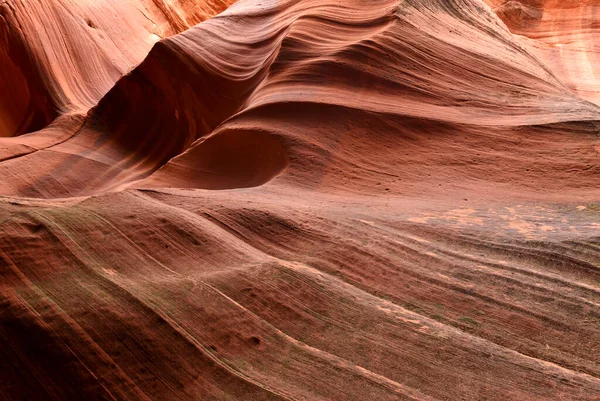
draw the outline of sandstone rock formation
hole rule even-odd
[[[7,0],[0,3],[0,333],[0,398],[11,400],[115,399],[136,400],[280,399],[301,400],[593,400],[600,397],[600,90],[594,73],[598,64],[599,6],[595,1],[407,0],[241,0],[235,3],[216,0],[85,0]]]

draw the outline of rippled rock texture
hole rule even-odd
[[[590,400],[600,399],[600,95],[599,72],[600,3],[595,1],[409,0],[213,0],[3,0],[0,9],[0,399],[11,400]]]

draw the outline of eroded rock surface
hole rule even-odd
[[[126,1],[11,0],[0,2],[0,366],[0,397],[9,400],[117,399],[130,400],[286,399],[295,400],[593,400],[600,397],[600,147],[596,44],[598,19],[596,1],[392,0],[248,0]]]

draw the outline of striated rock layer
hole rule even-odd
[[[125,1],[11,0],[0,3],[0,256],[0,398],[11,400],[117,399],[132,400],[284,399],[299,400],[592,400],[600,398],[600,106],[595,71],[596,3],[592,1],[396,0],[240,0],[227,9],[228,1]]]
[[[597,38],[600,33],[599,17],[600,13],[600,2],[593,0],[526,0],[520,1],[486,0],[505,23],[539,58],[545,61],[548,66],[563,82],[584,99],[600,104],[600,79],[597,72],[600,67],[600,45]]]
[[[0,82],[0,93],[4,94],[0,100],[0,137],[13,136],[41,129],[59,114],[85,113],[98,102],[120,77],[142,61],[153,44],[161,38],[184,30],[224,9],[232,1],[218,0],[194,0],[165,2],[161,0],[132,0],[124,2],[117,0],[96,1],[58,0],[30,0],[26,1],[4,1],[0,3]]]

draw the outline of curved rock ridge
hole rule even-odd
[[[0,165],[0,170],[12,170],[0,189],[3,194],[39,197],[87,195],[119,188],[151,175],[135,187],[235,188],[263,184],[291,165],[282,179],[289,184],[364,190],[379,182],[381,189],[392,186],[418,189],[447,180],[447,174],[464,177],[465,186],[476,180],[490,186],[510,181],[524,190],[535,190],[541,179],[549,191],[566,187],[597,189],[594,141],[599,108],[577,97],[554,76],[550,70],[512,36],[488,7],[477,1],[381,1],[370,4],[353,0],[340,5],[312,1],[240,2],[226,12],[179,35],[158,42],[143,63],[120,81],[87,116],[84,124],[66,141],[15,157]],[[260,166],[260,147],[276,147],[276,158]],[[39,165],[36,179],[16,173],[22,165]],[[543,158],[544,169],[532,169],[528,161],[560,152],[561,158]],[[247,146],[222,147],[239,132]],[[412,165],[416,161],[427,166],[416,175]],[[234,157],[239,160],[239,168],[224,168]],[[455,146],[457,131],[464,135],[462,147]],[[221,155],[207,162],[203,155],[217,152]],[[412,149],[404,153],[392,151],[405,145]],[[550,124],[567,124],[564,129],[551,129]],[[573,143],[571,147],[557,146],[557,141]],[[477,164],[477,168],[468,168],[461,160]],[[241,147],[251,149],[244,155],[237,154]],[[360,152],[359,146],[379,152]]]
[[[237,2],[214,0],[0,0],[0,400],[9,400],[475,400],[599,400],[600,391],[600,114],[594,77],[596,1],[412,0],[241,0]]]
[[[0,107],[0,113],[6,116],[0,129],[0,136],[13,136],[37,130],[50,123],[57,114],[70,113],[85,113],[98,102],[120,77],[142,61],[153,44],[159,39],[182,31],[225,9],[229,2],[221,0],[197,0],[174,2],[147,0],[118,1],[114,0],[100,1],[48,0],[14,1],[0,2],[0,59],[2,63],[0,91],[4,93]]]

